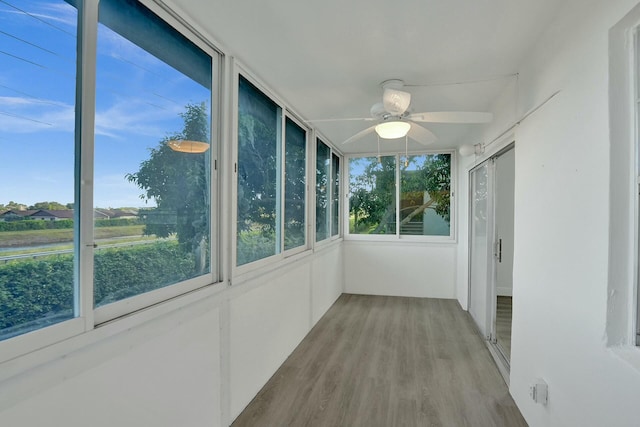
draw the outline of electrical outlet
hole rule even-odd
[[[547,405],[548,401],[548,386],[546,382],[542,379],[535,379],[535,383],[529,386],[529,393],[533,401],[543,405]]]

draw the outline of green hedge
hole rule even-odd
[[[70,219],[58,220],[54,221],[42,220],[32,220],[4,221],[0,221],[0,232],[5,231],[21,231],[34,230],[57,229],[72,229],[74,222]],[[97,219],[94,223],[95,227],[113,227],[135,225],[143,224],[139,218],[118,218],[116,219]]]
[[[94,222],[95,227],[115,227],[120,226],[139,225],[144,223],[138,218],[118,218],[116,219],[99,219]]]
[[[73,287],[73,255],[63,254],[24,260],[13,261],[0,265],[0,339],[15,335],[26,329],[36,329],[49,323],[72,317],[74,292]],[[159,288],[196,276],[195,264],[191,255],[182,251],[176,241],[160,241],[149,244],[130,247],[104,249],[96,252],[94,260],[94,295],[97,306]]]
[[[67,219],[65,220],[52,221],[40,220],[22,220],[16,221],[0,222],[0,231],[21,231],[34,230],[57,229],[66,229],[73,228],[73,220]]]

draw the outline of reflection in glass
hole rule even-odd
[[[210,177],[211,149],[198,154],[174,151],[169,141],[186,140],[210,144],[210,114],[212,71],[211,57],[139,3],[126,0],[100,0],[97,49],[94,190],[94,232],[98,248],[94,254],[94,306],[100,306],[160,288],[210,272],[211,247],[210,236]]]
[[[332,176],[332,191],[331,200],[332,198],[331,215],[332,219],[331,234],[333,236],[339,235],[340,231],[339,229],[340,221],[340,158],[336,154],[332,154],[332,162],[331,166]]]
[[[331,151],[328,146],[318,139],[317,141],[316,166],[316,241],[318,242],[329,238],[330,234],[330,192],[330,161]]]
[[[306,206],[305,202],[306,198],[306,131],[296,124],[288,118],[286,119],[285,140],[285,207],[284,215],[285,227],[284,240],[285,238],[284,248],[285,250],[294,248],[305,245],[306,227]]]
[[[450,186],[451,154],[425,154],[406,157],[401,157],[400,212],[400,235],[429,235],[450,236]]]
[[[280,253],[280,232],[279,227],[280,216],[281,136],[281,109],[265,95],[240,75],[239,88],[238,149],[237,240],[237,265],[242,265]]]

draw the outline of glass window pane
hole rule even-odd
[[[130,0],[100,0],[97,50],[94,191],[94,231],[98,247],[94,256],[95,305],[100,306],[196,277],[210,272],[211,247],[210,234],[210,166],[211,160],[210,137],[211,121],[210,116],[212,68],[212,58],[141,4]]]
[[[332,153],[332,168],[331,166],[332,174],[332,207],[331,211],[332,219],[331,235],[335,236],[339,234],[340,214],[340,158],[336,155]]]
[[[284,250],[290,249],[305,245],[306,225],[306,131],[296,124],[291,120],[287,118],[286,122],[285,139],[285,209],[284,214],[285,228],[284,239],[285,237]]]
[[[381,158],[371,157],[350,158],[349,163],[349,190],[350,194],[349,213],[349,233],[354,234],[396,234],[396,193],[395,189],[396,161],[396,156],[381,156]]]
[[[238,142],[237,258],[237,266],[274,255],[280,252],[280,211],[281,110],[277,105],[240,75],[239,89]]]
[[[18,2],[19,7],[12,6],[15,2],[0,2],[0,71],[0,156],[2,163],[0,174],[1,189],[0,194],[0,340],[5,339],[72,318],[77,295],[74,284],[74,173],[77,10],[64,1],[48,0],[37,2]]]
[[[401,158],[400,213],[400,235],[417,235],[450,236],[450,186],[451,154],[430,154],[428,155],[418,155]]]
[[[318,139],[317,141],[316,170],[316,241],[321,241],[329,238],[330,228],[330,202],[329,198],[330,190],[330,158],[331,152],[328,146]]]

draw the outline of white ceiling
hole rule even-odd
[[[565,0],[401,0],[395,1],[361,0],[173,0],[191,20],[214,36],[225,52],[236,57],[253,72],[304,119],[368,117],[370,107],[381,99],[380,82],[392,78],[403,79],[407,85],[425,85],[405,88],[412,93],[412,111],[486,111],[512,77],[504,77],[516,73],[521,60]],[[341,142],[360,130],[370,126],[371,122],[317,123],[316,128],[345,152],[374,151],[377,143],[375,135],[342,147]],[[426,124],[439,137],[433,148],[455,147],[467,142],[464,138],[476,125]],[[445,85],[439,83],[477,81],[503,76],[490,82]],[[404,147],[404,141],[385,142],[385,147]]]

